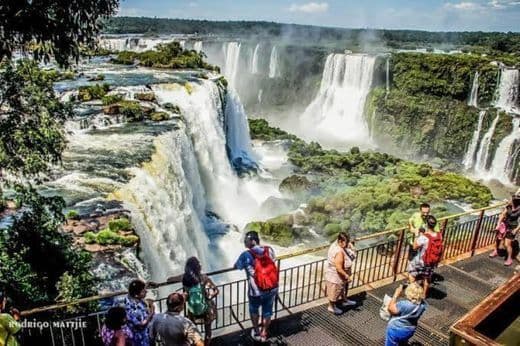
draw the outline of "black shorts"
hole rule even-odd
[[[408,258],[409,262],[411,260],[417,255],[418,251],[413,249],[413,246],[411,245],[409,245]]]
[[[513,240],[515,238],[515,234],[514,236],[513,232],[508,230],[505,234],[504,238],[507,239]]]

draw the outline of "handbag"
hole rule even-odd
[[[388,310],[388,306],[392,298],[389,295],[385,294],[385,295],[383,298],[383,304],[379,310],[379,314],[382,319],[386,321],[389,321],[391,317],[391,315],[389,311]]]

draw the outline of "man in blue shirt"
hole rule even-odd
[[[237,260],[234,266],[236,269],[245,270],[248,282],[249,310],[253,327],[251,331],[251,335],[254,340],[265,342],[268,337],[268,329],[270,324],[273,311],[273,304],[278,292],[278,287],[268,290],[261,290],[258,286],[255,281],[255,257],[259,257],[263,256],[266,248],[267,248],[268,255],[273,262],[275,261],[275,255],[272,247],[260,246],[260,240],[257,232],[251,231],[245,234],[244,244],[247,250],[242,253]],[[260,305],[262,308],[262,327],[260,331],[259,327],[259,313]],[[255,253],[254,257],[251,251]]]

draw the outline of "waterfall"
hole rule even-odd
[[[520,113],[519,104],[518,106],[519,98],[519,93],[520,75],[519,70],[510,68],[502,67],[500,75],[500,81],[498,93],[498,99],[495,105],[498,108],[500,108],[508,112]]]
[[[368,143],[369,139],[368,129],[363,116],[366,98],[371,86],[375,61],[375,57],[363,54],[332,54],[327,57],[323,74],[319,93],[305,111],[300,121],[306,125],[301,129],[309,139],[321,139],[339,142]]]
[[[235,118],[239,112],[232,115],[223,113],[237,108],[236,104],[223,107],[224,93],[213,81],[204,80],[197,84],[193,83],[189,89],[177,84],[160,84],[152,87],[160,103],[170,102],[180,107],[188,132],[188,136],[192,139],[198,162],[200,174],[207,193],[207,199],[210,209],[226,221],[242,226],[252,219],[260,204],[268,197],[249,193],[247,183],[241,180],[234,171],[229,159],[227,142],[229,138],[233,143],[232,153],[253,160],[252,155],[250,157],[250,142],[244,138],[248,130]],[[239,102],[231,95],[225,98],[231,102]],[[236,119],[228,121],[229,127],[225,130],[225,118]],[[234,133],[241,130],[240,134]]]
[[[149,163],[144,164],[142,168],[134,169],[134,178],[123,188],[115,194],[119,199],[123,200],[132,213],[132,221],[141,239],[141,245],[153,279],[162,280],[173,274],[177,274],[182,271],[183,265],[188,257],[195,255],[201,259],[202,263],[210,263],[208,256],[208,250],[209,240],[204,231],[203,221],[205,217],[205,194],[196,159],[192,145],[182,126],[180,130],[161,135],[155,142],[156,152]]]
[[[203,42],[201,41],[196,41],[194,44],[193,49],[198,52],[200,53],[203,49]]]
[[[251,73],[253,74],[257,74],[259,70],[258,67],[258,56],[260,45],[261,44],[257,44],[254,50],[251,63]]]
[[[260,89],[258,93],[257,100],[258,100],[258,104],[261,104],[262,102],[263,93],[263,89]]]
[[[477,107],[478,102],[478,98],[479,78],[479,73],[480,72],[476,71],[473,79],[471,91],[468,103],[469,106]]]
[[[514,160],[513,152],[515,147],[515,143],[520,137],[520,118],[512,118],[513,126],[512,132],[502,140],[497,149],[490,170],[490,177],[498,180],[505,184],[511,184],[512,182],[513,165],[512,160]]]
[[[479,113],[477,128],[474,132],[472,138],[465,156],[463,160],[463,164],[466,170],[468,170],[472,168],[475,162],[475,157],[482,127],[484,116],[485,118],[486,111],[482,110]]]
[[[390,57],[388,57],[386,61],[386,95],[387,93],[387,96],[390,91]]]
[[[270,57],[269,70],[269,78],[276,78],[280,76],[279,65],[279,59],[278,55],[277,48],[276,46],[273,46]]]
[[[247,117],[242,104],[237,93],[232,88],[228,88],[226,95],[225,109],[226,133],[227,145],[229,149],[229,157],[236,171],[245,170],[256,169],[257,165],[252,152],[252,148]]]
[[[236,77],[238,72],[240,52],[241,44],[236,42],[228,42],[224,47],[224,51],[225,61],[224,68],[223,72],[226,77],[231,85],[235,85]]]
[[[180,40],[179,43],[181,48],[184,49],[185,49],[186,41],[187,40]]]
[[[499,112],[497,112],[497,115],[493,121],[489,129],[485,134],[481,141],[479,150],[477,154],[475,166],[475,171],[481,176],[486,174],[487,168],[486,170],[487,163],[489,156],[489,149],[493,135],[500,116]]]

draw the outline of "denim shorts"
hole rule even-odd
[[[249,296],[249,313],[252,315],[259,315],[259,310],[262,306],[262,318],[270,318],[273,314],[273,309],[274,301],[278,293],[278,289],[274,289],[257,297]]]

